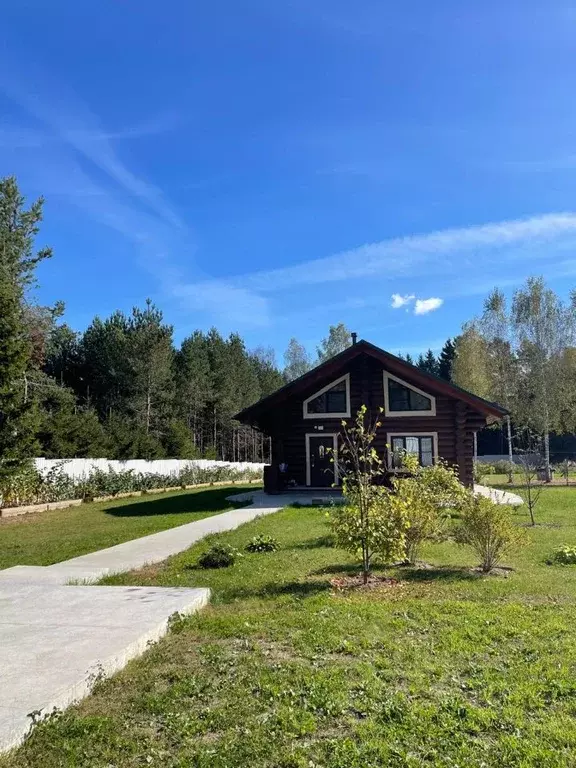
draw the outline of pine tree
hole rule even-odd
[[[195,331],[192,335],[183,340],[180,349],[176,354],[175,361],[176,396],[176,412],[185,422],[191,434],[194,447],[197,451],[203,452],[205,440],[205,410],[210,397],[211,370],[206,338],[201,331]]]
[[[128,354],[128,320],[122,312],[117,311],[104,321],[97,316],[83,334],[78,347],[78,379],[76,391],[78,397],[87,407],[95,407],[102,420],[110,419],[113,415],[120,415],[127,412],[127,401],[131,375]]]
[[[48,248],[34,253],[34,242],[42,217],[42,199],[35,201],[27,211],[15,179],[8,177],[0,181],[0,480],[18,471],[34,453],[37,421],[33,398],[28,393],[27,376],[32,356],[32,345],[26,329],[25,308],[26,291],[34,281],[35,266],[43,259],[52,255]]]
[[[163,323],[163,313],[148,299],[144,309],[134,308],[128,326],[127,358],[130,372],[130,405],[137,422],[146,434],[159,438],[162,434],[170,413],[170,402],[173,395],[173,363],[174,353],[172,339],[173,327]]]
[[[437,375],[448,381],[452,381],[452,370],[455,353],[455,346],[452,339],[448,338],[443,346],[438,359],[438,366]]]
[[[420,354],[416,363],[417,367],[424,371],[434,375],[438,375],[438,361],[432,350],[428,348],[426,355]]]

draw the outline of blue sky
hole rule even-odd
[[[576,3],[534,0],[472,3],[443,0],[396,3],[292,0],[199,3],[143,0],[20,0],[2,7],[3,46],[0,52],[0,175],[16,173],[25,195],[46,197],[42,242],[54,246],[54,258],[40,267],[38,296],[43,302],[66,301],[66,321],[80,330],[95,316],[141,304],[149,296],[162,307],[179,340],[196,328],[218,327],[224,332],[238,330],[251,346],[272,344],[280,354],[293,334],[313,349],[330,324],[342,321],[366,338],[394,352],[435,348],[480,309],[486,292],[497,284],[510,293],[528,274],[545,274],[553,287],[565,295],[576,282],[576,109],[574,105]]]

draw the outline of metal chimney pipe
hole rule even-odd
[[[357,342],[357,334],[356,332],[352,332],[351,335],[352,341],[352,343],[354,346]]]

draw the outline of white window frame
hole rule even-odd
[[[303,401],[303,419],[329,419],[348,418],[351,416],[350,391],[350,374],[348,373],[331,382]],[[346,399],[347,407],[345,412],[339,413],[307,413],[307,407],[308,403],[321,395],[342,381],[346,382]]]
[[[384,371],[383,376],[384,398],[384,415],[388,417],[402,418],[407,417],[436,417],[436,398],[432,395],[426,392],[398,377],[388,372]],[[426,411],[421,410],[409,411],[394,411],[390,410],[388,383],[390,379],[425,397],[431,401],[431,409]]]
[[[402,471],[401,468],[392,468],[392,461],[393,455],[392,446],[392,438],[397,437],[407,438],[410,437],[431,437],[433,445],[433,463],[435,464],[438,459],[438,432],[419,432],[406,430],[401,432],[400,431],[390,432],[387,433],[387,438],[388,472],[395,472]]]
[[[338,484],[339,479],[338,458],[338,433],[313,432],[313,433],[305,433],[306,459],[306,486],[311,487],[311,467],[310,438],[315,437],[319,438],[326,437],[332,437],[334,457],[334,483]]]

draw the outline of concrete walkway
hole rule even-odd
[[[148,645],[164,635],[174,614],[186,615],[197,611],[209,601],[209,589],[100,586],[70,586],[69,581],[93,582],[108,574],[129,570],[160,561],[187,548],[207,535],[233,529],[260,516],[276,512],[290,502],[285,497],[276,497],[273,504],[261,493],[255,491],[253,504],[249,507],[230,511],[47,567],[19,566],[0,571],[0,752],[16,746],[24,739],[32,722],[29,713],[49,714],[54,708],[62,709],[86,696],[101,675],[108,675],[120,669],[131,659],[143,653]]]
[[[229,496],[230,500],[245,501],[253,499],[251,506],[226,512],[146,536],[49,566],[16,566],[0,571],[0,586],[4,581],[61,585],[73,583],[87,584],[96,582],[107,575],[124,572],[162,561],[186,549],[209,534],[231,530],[260,516],[275,512],[291,502],[282,496],[270,497],[259,491]]]
[[[516,506],[521,506],[524,502],[523,500],[519,495],[506,491],[487,486],[476,484],[474,487],[474,491],[476,495],[483,496],[490,499],[497,504]]]

